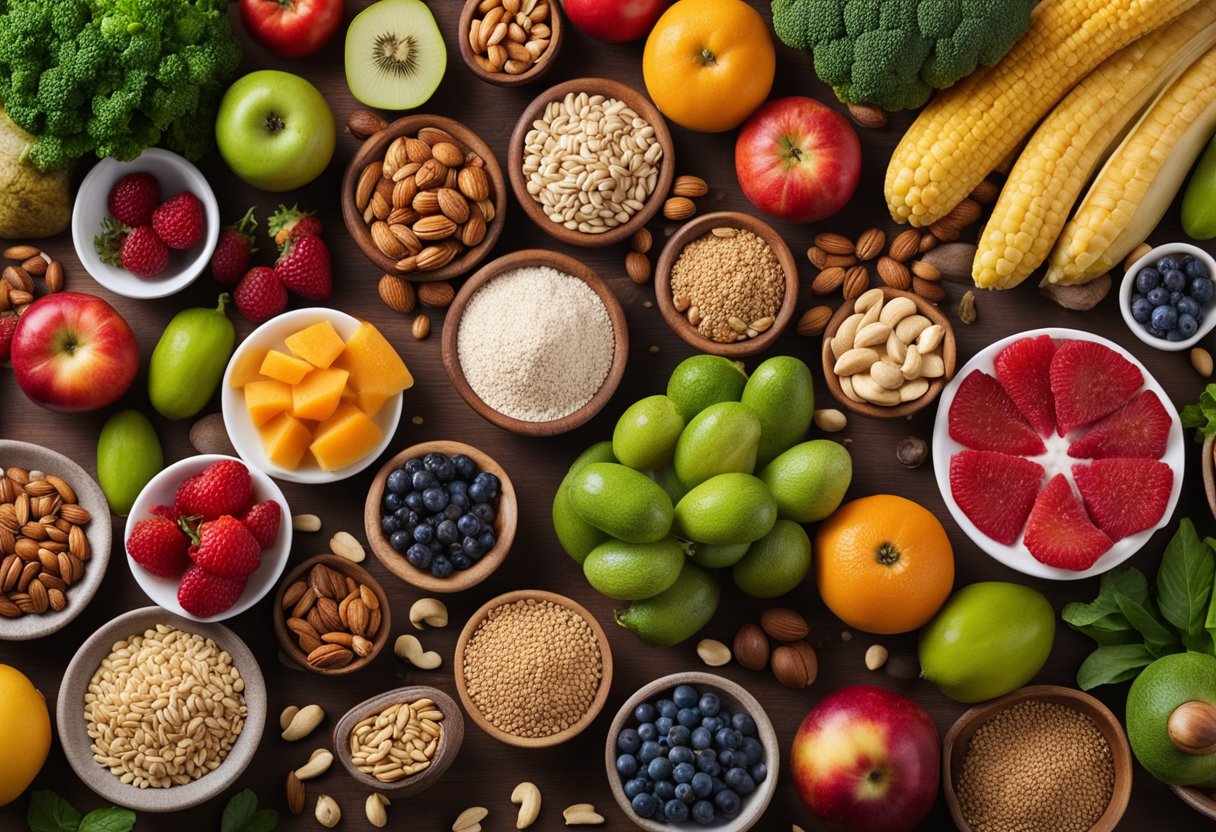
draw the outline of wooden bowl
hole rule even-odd
[[[281,581],[275,595],[273,610],[275,634],[284,653],[305,670],[325,676],[339,676],[351,673],[369,664],[381,651],[387,642],[392,626],[390,603],[379,582],[359,565],[336,555],[323,554],[309,558],[292,569]],[[326,668],[311,667],[306,663],[307,654],[301,650],[296,640],[286,626],[286,612],[283,608],[283,598],[287,588],[293,583],[299,580],[307,581],[309,572],[316,564],[322,564],[350,577],[357,582],[366,585],[372,590],[380,604],[381,622],[370,652],[366,657],[357,657],[344,667]]]
[[[916,304],[918,313],[930,319],[933,324],[941,325],[945,331],[941,348],[945,371],[941,378],[931,380],[927,391],[919,399],[889,407],[854,401],[845,394],[833,369],[835,361],[830,344],[832,339],[846,318],[853,314],[854,301],[846,300],[830,319],[823,334],[822,349],[822,363],[825,382],[834,398],[847,409],[859,414],[876,418],[900,418],[914,414],[934,401],[955,372],[957,363],[957,344],[953,328],[946,314],[917,295],[880,285],[885,302],[898,297],[907,297]]]
[[[1201,466],[1204,488],[1210,510],[1216,517],[1216,436],[1206,437],[1202,447],[1202,462]]]
[[[507,192],[502,170],[490,147],[471,129],[452,119],[435,115],[416,114],[400,118],[366,139],[350,160],[343,176],[341,198],[343,218],[348,231],[363,253],[384,272],[415,282],[435,282],[459,276],[474,268],[491,250],[501,234],[506,212]],[[439,128],[452,135],[461,146],[478,154],[485,162],[485,170],[491,182],[496,219],[487,223],[485,236],[479,244],[466,250],[458,257],[443,267],[427,271],[417,271],[401,274],[396,269],[397,260],[382,253],[373,243],[370,231],[355,203],[356,186],[363,168],[373,160],[382,159],[389,145],[397,138],[404,135],[414,135],[423,127]]]
[[[334,728],[333,739],[334,754],[352,778],[363,788],[385,793],[395,799],[420,793],[435,784],[456,759],[462,744],[464,733],[464,722],[460,709],[452,698],[441,690],[427,686],[407,686],[388,691],[363,701],[352,708],[342,717]],[[361,771],[354,764],[349,743],[350,734],[359,721],[397,702],[414,702],[423,698],[431,699],[444,715],[439,742],[429,768],[394,783],[387,783]]]
[[[714,823],[713,828],[719,832],[744,832],[757,824],[767,809],[775,793],[779,775],[781,748],[771,721],[758,701],[743,687],[723,677],[705,672],[678,672],[652,681],[635,692],[619,709],[611,724],[605,746],[605,762],[609,784],[615,799],[622,812],[638,827],[649,832],[666,832],[672,829],[702,828],[690,819],[682,824],[661,823],[639,817],[631,810],[631,802],[624,792],[622,777],[616,770],[616,738],[620,731],[636,722],[632,713],[641,702],[653,699],[681,684],[688,684],[698,688],[711,690],[731,709],[745,712],[752,717],[758,727],[758,738],[763,746],[768,775],[752,794],[744,798],[740,814],[731,820]]]
[[[1089,832],[1113,832],[1127,807],[1131,792],[1133,769],[1129,743],[1119,721],[1109,709],[1094,697],[1075,689],[1052,685],[1039,685],[1021,688],[1003,697],[969,709],[951,727],[943,741],[943,788],[950,813],[960,832],[971,832],[972,828],[964,818],[955,785],[960,775],[969,744],[977,729],[997,713],[1026,700],[1033,700],[1067,706],[1089,717],[1104,736],[1111,750],[1115,773],[1114,786],[1110,805]]]
[[[1196,787],[1170,786],[1171,790],[1188,806],[1208,818],[1216,821],[1216,800],[1213,796],[1213,789],[1203,790]]]
[[[532,221],[547,234],[564,243],[582,247],[603,247],[625,240],[655,216],[668,196],[674,177],[675,165],[673,141],[663,116],[645,95],[628,85],[606,78],[580,78],[564,82],[544,91],[526,107],[518,120],[511,136],[508,153],[508,173],[517,201]],[[656,186],[642,208],[630,217],[629,221],[600,234],[589,234],[569,229],[549,219],[538,202],[527,192],[527,181],[522,170],[525,137],[550,102],[563,99],[567,94],[581,92],[604,95],[624,102],[654,128],[655,139],[663,149]]]
[[[470,617],[459,635],[453,663],[458,696],[469,718],[491,737],[508,745],[524,748],[541,748],[559,745],[575,737],[590,725],[601,711],[610,691],[613,673],[613,662],[610,644],[601,626],[592,614],[578,603],[562,595],[540,590],[519,590],[500,595],[487,602]],[[562,606],[578,614],[588,623],[596,637],[601,654],[602,672],[599,688],[586,713],[569,728],[549,736],[540,738],[522,737],[503,732],[486,719],[471,698],[463,671],[465,649],[473,634],[492,609],[521,600],[548,601]]]
[[[504,72],[488,72],[475,60],[474,53],[469,41],[470,27],[478,7],[484,0],[466,0],[458,25],[457,36],[461,56],[469,70],[476,76],[486,82],[500,86],[511,87],[529,83],[539,78],[546,73],[555,61],[564,39],[564,29],[562,17],[558,4],[553,2],[549,3],[549,18],[547,22],[551,31],[550,43],[530,69],[517,75],[510,75]]]
[[[369,490],[364,509],[365,534],[375,556],[390,571],[402,580],[427,592],[446,593],[459,592],[479,584],[491,575],[506,557],[512,545],[518,523],[518,505],[515,491],[509,475],[495,460],[476,448],[459,442],[439,440],[417,444],[406,449],[387,461],[377,473]],[[450,577],[441,579],[410,564],[404,556],[392,548],[382,531],[380,510],[389,474],[409,460],[433,452],[451,455],[462,454],[469,456],[483,471],[494,474],[500,480],[500,494],[495,511],[494,530],[497,541],[495,546],[468,569],[454,571]]]
[[[623,376],[629,352],[628,326],[621,304],[612,291],[594,270],[579,261],[561,253],[538,249],[528,249],[509,254],[492,261],[466,280],[447,311],[442,336],[442,360],[451,383],[466,402],[482,417],[504,429],[518,434],[532,436],[550,436],[567,432],[584,424],[600,411],[613,395]],[[489,406],[470,386],[460,365],[457,342],[461,318],[472,296],[481,286],[503,273],[528,266],[547,266],[581,280],[593,289],[604,304],[613,329],[615,349],[608,375],[595,395],[579,409],[561,418],[545,422],[528,422],[501,413]]]
[[[659,257],[655,272],[655,290],[658,307],[667,325],[686,343],[703,352],[735,359],[757,354],[775,342],[793,318],[798,296],[798,272],[796,262],[788,246],[774,229],[766,223],[752,216],[738,212],[725,211],[703,215],[681,226],[666,243]],[[710,233],[712,229],[726,226],[753,232],[769,245],[781,266],[785,278],[783,299],[771,327],[756,337],[727,344],[714,341],[706,337],[690,324],[686,315],[676,311],[672,298],[671,272],[683,249],[692,242]]]

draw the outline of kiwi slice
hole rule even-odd
[[[421,0],[379,0],[356,16],[348,28],[345,44],[345,70],[348,86],[357,100],[370,107],[392,110],[412,109],[425,103],[439,85],[445,73],[447,53],[440,30],[430,10]]]

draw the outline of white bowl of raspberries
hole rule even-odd
[[[292,531],[287,501],[270,477],[235,458],[222,455],[199,455],[176,462],[157,474],[141,491],[128,517],[124,539],[128,563],[136,581],[151,600],[168,611],[198,621],[211,622],[229,619],[252,607],[272,589],[285,568],[291,548]]]
[[[84,178],[77,194],[72,217],[72,232],[74,248],[84,268],[98,283],[116,294],[139,299],[167,297],[189,286],[209,263],[220,232],[219,209],[213,192],[199,169],[179,155],[159,148],[149,148],[131,162],[101,159]]]

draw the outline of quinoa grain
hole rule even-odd
[[[716,228],[684,247],[672,268],[671,289],[676,308],[686,310],[690,322],[704,336],[718,343],[730,343],[752,337],[769,327],[755,325],[767,319],[770,326],[784,299],[784,275],[772,248],[760,237],[745,229]]]

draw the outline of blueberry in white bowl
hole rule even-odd
[[[1125,320],[1135,335],[1147,344],[1163,350],[1179,350],[1189,348],[1216,326],[1216,310],[1212,309],[1216,286],[1216,261],[1203,250],[1187,244],[1177,243],[1156,247],[1133,263],[1126,274],[1120,292],[1120,306]]]

